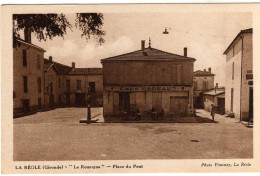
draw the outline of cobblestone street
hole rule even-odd
[[[43,112],[39,112],[33,115],[14,119],[14,160],[18,161],[61,160],[96,160],[149,159],[204,159],[227,158],[253,158],[253,128],[248,128],[234,119],[229,118],[216,114],[215,119],[216,123],[110,123],[80,124],[78,120],[86,118],[87,112],[86,108],[60,108],[51,111]],[[92,108],[92,116],[96,116],[102,123],[102,108]],[[202,110],[196,110],[199,116],[210,118],[209,112]]]

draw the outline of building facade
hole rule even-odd
[[[17,39],[18,46],[15,48],[13,48],[13,114],[26,114],[41,110],[43,108],[44,90],[43,83],[44,77],[43,73],[44,65],[44,54],[45,50],[35,45],[31,44],[30,40],[25,41],[20,39]]]
[[[103,84],[104,88],[103,95],[103,104],[104,118],[113,116],[114,117],[122,116],[122,113],[128,112],[134,109],[138,109],[144,117],[148,111],[152,109],[157,112],[164,111],[165,116],[173,115],[176,116],[190,116],[193,112],[193,67],[195,59],[193,58],[187,57],[187,48],[184,49],[185,54],[182,56],[166,52],[153,48],[150,46],[146,48],[143,40],[140,48],[142,49],[129,53],[100,60],[103,66]]]
[[[103,72],[102,68],[76,68],[73,61],[71,66],[67,66],[53,61],[53,59],[50,55],[49,59],[45,59],[45,96],[46,108],[57,107],[67,107],[71,106],[86,107],[88,99],[92,107],[102,106],[102,101],[103,95],[102,97],[103,87]]]
[[[211,67],[210,69],[209,67],[207,72],[205,68],[204,71],[198,70],[194,72],[194,104],[194,108],[204,108],[203,96],[203,92],[210,90],[214,88],[214,76],[216,76],[212,73],[211,72]]]
[[[240,120],[247,120],[253,117],[253,29],[247,29],[245,30],[241,30],[239,34],[235,38],[224,52],[224,55],[226,55],[226,83],[225,104],[225,110],[227,114],[234,113],[235,117]]]
[[[204,109],[207,111],[211,111],[211,105],[214,105],[216,108],[216,113],[223,114],[221,115],[225,114],[225,88],[219,88],[215,87],[217,88],[204,92],[203,93],[203,99]]]
[[[17,117],[37,112],[39,111],[53,109],[58,107],[81,106],[87,106],[87,100],[89,100],[90,105],[93,107],[102,106],[103,100],[103,68],[75,68],[75,64],[73,61],[72,66],[64,65],[53,61],[52,57],[50,55],[49,59],[44,59],[44,54],[45,50],[31,43],[30,37],[27,37],[27,42],[21,39],[17,39],[18,46],[13,49],[13,111],[14,117]]]

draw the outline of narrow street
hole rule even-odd
[[[14,160],[18,161],[61,160],[101,160],[142,159],[194,159],[233,158],[253,158],[253,128],[248,128],[232,119],[216,114],[215,119],[216,123],[110,123],[80,124],[79,120],[85,118],[87,113],[86,108],[61,108],[50,111],[38,113],[30,116],[14,119]],[[102,122],[102,108],[92,108],[92,116],[98,115]],[[203,110],[196,110],[199,116],[211,118],[209,113]]]

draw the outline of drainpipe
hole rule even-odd
[[[242,39],[241,54],[241,75],[240,90],[240,121],[239,122],[243,121],[242,120],[242,83],[243,69],[243,38],[240,34],[241,41]]]

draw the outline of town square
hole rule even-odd
[[[132,13],[79,13],[13,14],[13,87],[12,91],[13,99],[13,137],[13,161],[55,161],[78,160],[132,160],[155,159],[246,159],[253,158],[254,101],[253,82],[253,30],[251,13],[183,13],[146,13],[142,14]],[[244,23],[236,23],[243,18]]]

